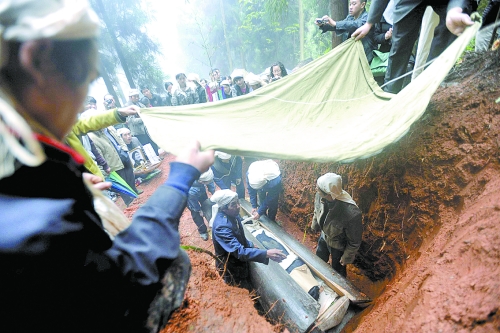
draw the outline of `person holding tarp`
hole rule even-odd
[[[247,172],[247,177],[248,191],[252,208],[252,214],[256,220],[260,218],[261,215],[267,215],[268,218],[275,221],[278,208],[279,195],[282,189],[282,186],[280,172],[278,164],[272,160],[263,160],[251,163]]]
[[[342,180],[340,176],[334,173],[328,173],[318,178],[317,183],[317,191],[315,199],[315,205],[311,228],[315,231],[321,231],[321,235],[319,239],[316,251],[316,255],[326,262],[331,258],[331,265],[334,270],[344,277],[347,277],[346,265],[353,263],[356,254],[361,244],[362,236],[362,217],[361,212],[355,202],[347,192],[342,189]]]
[[[0,193],[0,258],[3,267],[0,276],[0,294],[1,332],[160,332],[174,310],[181,305],[191,269],[188,256],[180,250],[179,219],[185,207],[189,186],[213,163],[213,151],[199,152],[199,143],[193,144],[172,162],[168,179],[135,214],[129,227],[116,235],[113,241],[108,236],[95,209],[90,189],[104,189],[109,186],[94,175],[85,174],[82,157],[62,142],[71,129],[83,104],[90,83],[98,77],[97,38],[100,22],[87,1],[53,0],[4,1],[0,7],[1,43],[0,58]]]
[[[415,43],[418,37],[423,16],[427,6],[431,6],[440,18],[440,22],[436,28],[428,60],[431,60],[438,56],[453,42],[457,35],[461,34],[466,26],[473,24],[468,14],[471,12],[471,1],[466,0],[433,1],[429,0],[400,0],[396,4],[393,14],[393,22],[392,43],[387,70],[385,77],[385,85],[384,90],[393,93],[398,93],[402,88],[404,80],[401,76],[405,74],[407,70],[407,66]],[[370,9],[366,23],[355,31],[351,36],[361,39],[370,34],[370,31],[373,25],[379,22],[390,0],[373,0],[371,4]],[[396,81],[390,82],[395,79]]]
[[[270,259],[277,262],[280,262],[287,257],[281,250],[275,249],[271,249],[267,250],[255,248],[253,243],[246,238],[239,213],[240,207],[238,196],[235,192],[227,189],[216,191],[210,199],[215,204],[212,208],[216,213],[213,221],[212,236],[216,257],[217,255],[216,266],[217,270],[227,284],[237,285],[249,290],[253,289],[249,280],[249,261],[259,262],[267,265]]]

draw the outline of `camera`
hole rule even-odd
[[[105,102],[106,106],[108,106],[112,105],[114,101],[112,100],[114,99],[106,99]]]
[[[320,25],[324,24],[327,24],[328,22],[328,20],[324,19],[318,19],[317,18],[316,23]]]

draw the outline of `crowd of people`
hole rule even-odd
[[[175,77],[176,81],[174,83],[170,81],[164,83],[165,95],[163,97],[152,93],[146,85],[141,90],[142,97],[140,97],[138,88],[129,90],[129,104],[133,104],[141,107],[174,106],[197,104],[222,100],[231,98],[247,94],[281,78],[288,74],[284,65],[280,61],[272,64],[269,68],[259,75],[247,71],[243,69],[236,69],[229,75],[223,76],[218,68],[214,68],[209,73],[209,80],[202,78],[196,73],[178,73]],[[108,108],[106,102],[104,107]]]
[[[180,249],[179,218],[187,206],[202,239],[208,241],[210,227],[215,250],[217,270],[226,282],[246,287],[249,283],[249,260],[266,264],[270,261],[281,262],[286,256],[280,249],[259,249],[244,235],[239,200],[249,195],[254,221],[264,216],[275,222],[283,184],[279,166],[274,160],[249,160],[248,172],[243,176],[243,158],[220,151],[200,151],[199,142],[193,142],[171,163],[168,178],[134,215],[131,225],[111,239],[105,229],[94,205],[90,189],[107,190],[113,184],[102,181],[115,171],[137,195],[135,169],[144,164],[144,151],[150,149],[160,156],[164,153],[151,138],[140,116],[139,108],[167,105],[176,106],[217,101],[247,94],[288,74],[282,63],[274,63],[264,77],[237,69],[229,76],[222,76],[218,69],[211,69],[209,82],[194,74],[178,73],[175,84],[166,82],[166,97],[153,94],[148,87],[130,90],[127,106],[117,109],[113,95],[106,94],[103,99],[106,112],[96,113],[97,99],[87,96],[89,83],[98,77],[96,37],[100,26],[97,17],[85,1],[74,3],[52,0],[27,0],[9,3],[0,7],[1,42],[0,69],[1,103],[0,150],[3,162],[0,171],[0,254],[4,265],[0,280],[2,300],[0,330],[24,332],[35,330],[97,332],[160,332],[174,309],[181,305],[191,270],[188,256]],[[328,172],[317,179],[316,198],[312,228],[321,232],[316,254],[342,275],[346,277],[346,265],[352,263],[361,244],[362,232],[361,212],[356,203],[342,187],[342,176]],[[458,34],[471,21],[465,11],[469,2],[456,0],[440,2],[401,0],[392,15],[392,23],[380,25],[391,54],[386,81],[400,75],[408,60],[423,6],[430,5],[447,18],[439,27]],[[376,43],[371,38],[371,25],[379,24],[388,1],[374,0],[369,14],[365,9],[365,1],[351,0],[348,18],[337,22],[328,17],[316,20],[324,29],[362,38],[367,57]],[[447,33],[431,56],[437,56],[454,37]],[[126,204],[130,204],[134,197],[122,196]]]

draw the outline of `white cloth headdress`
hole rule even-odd
[[[237,197],[237,193],[227,189],[223,190],[219,190],[214,193],[210,198],[210,202],[211,201],[216,204],[212,206],[212,216],[209,222],[209,226],[211,227],[213,226],[213,222],[216,216],[220,206],[221,207],[222,207],[228,204],[236,197]]]
[[[248,172],[248,176],[249,184],[253,189],[258,190],[262,188],[267,182],[276,178],[280,176],[280,172],[278,164],[274,161],[269,159],[270,160],[257,161],[252,163],[249,167]]]
[[[318,187],[324,192],[330,195],[333,200],[337,200],[352,204],[357,206],[355,202],[352,198],[347,192],[342,189],[342,181],[341,176],[334,173],[328,173],[318,178],[317,183]]]
[[[232,155],[219,151],[215,151],[214,155],[220,158],[221,159],[222,159],[226,160],[231,158],[232,156]]]
[[[199,180],[199,181],[204,182],[211,182],[213,180],[214,176],[213,171],[209,168],[206,172],[200,175]]]

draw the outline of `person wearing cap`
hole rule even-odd
[[[268,218],[275,221],[278,208],[279,195],[282,189],[282,185],[279,167],[275,161],[269,159],[269,160],[256,161],[250,164],[247,173],[247,177],[248,191],[252,208],[252,214],[255,219],[259,219],[263,215],[267,215]],[[257,196],[259,200],[258,203]]]
[[[214,164],[210,167],[214,175],[214,180],[217,185],[220,189],[231,189],[231,185],[233,182],[236,186],[236,192],[240,198],[245,198],[245,188],[244,183],[242,180],[242,158],[239,156],[234,156],[220,151],[216,151],[215,154]]]
[[[201,238],[205,241],[208,241],[208,236],[207,227],[205,224],[203,218],[202,205],[208,198],[207,191],[214,195],[215,189],[215,185],[213,179],[213,173],[211,169],[201,175],[197,181],[195,181],[189,190],[188,195],[188,201],[187,206],[196,225]]]
[[[172,106],[188,105],[193,104],[199,104],[199,96],[194,87],[185,83],[187,79],[185,73],[180,73],[176,75],[176,79],[178,84],[178,86],[172,94],[172,98],[171,100]]]
[[[215,262],[217,271],[223,278],[225,282],[231,285],[236,285],[251,290],[252,286],[249,280],[249,267],[248,262],[252,261],[262,263],[267,265],[270,259],[277,262],[280,262],[287,257],[281,250],[275,249],[264,250],[256,248],[253,243],[246,238],[242,223],[242,219],[239,214],[240,206],[237,194],[230,190],[217,190],[209,200],[215,204],[213,207],[215,213],[213,217],[212,236],[215,252],[217,258]]]
[[[220,82],[221,90],[220,89],[222,99],[228,99],[233,97],[232,94],[231,86],[230,82],[227,79]]]
[[[86,99],[84,109],[84,111],[91,109],[93,110],[97,110],[97,102],[94,97],[90,96],[87,96]]]
[[[232,97],[236,97],[238,96],[245,95],[252,91],[251,87],[245,82],[245,78],[246,72],[242,69],[235,69],[231,75],[233,79],[233,83],[234,83],[231,88],[232,93]]]
[[[163,106],[163,103],[161,97],[151,92],[148,86],[144,86],[140,89],[144,97],[140,100],[145,106],[150,107],[154,107]]]
[[[317,191],[315,199],[315,207],[311,227],[315,231],[321,231],[321,235],[319,239],[316,251],[316,255],[326,262],[331,258],[331,265],[334,270],[344,277],[347,277],[346,265],[354,262],[355,256],[361,244],[362,238],[362,214],[355,202],[347,192],[342,189],[342,177],[334,173],[327,173],[317,179]]]
[[[206,103],[207,101],[207,97],[206,92],[204,86],[201,85],[200,80],[198,74],[193,73],[189,73],[187,77],[187,81],[192,83],[196,88],[195,90],[199,97],[199,103]]]
[[[145,104],[140,101],[140,97],[139,90],[134,88],[129,90],[129,100],[127,103],[127,105],[135,105],[139,107],[140,108],[145,108],[146,106]]]
[[[185,207],[190,186],[213,163],[213,151],[199,152],[200,143],[194,142],[171,163],[169,178],[134,215],[131,225],[111,239],[95,209],[93,193],[110,187],[96,176],[84,173],[82,157],[62,142],[70,131],[83,107],[89,84],[98,77],[97,39],[100,23],[87,1],[25,0],[3,2],[0,8],[0,43],[0,150],[2,165],[0,176],[0,257],[2,264],[0,279],[0,294],[1,332],[160,332],[174,310],[182,304],[191,268],[188,255],[180,250],[179,219]]]
[[[253,91],[258,89],[264,86],[266,83],[262,81],[262,80],[258,75],[251,73],[249,73],[247,77],[247,81]]]

